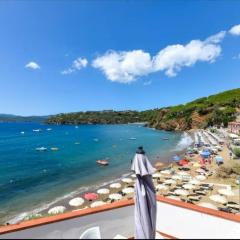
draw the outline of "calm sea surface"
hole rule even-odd
[[[162,131],[158,131],[135,124],[123,125],[82,125],[77,128],[74,126],[52,126],[35,123],[0,123],[0,223],[1,223],[25,211],[33,210],[75,191],[85,191],[87,186],[92,186],[109,181],[120,176],[130,170],[130,162],[138,146],[142,144],[152,162],[159,156],[167,161],[173,153],[171,151],[181,144],[185,144],[182,134]],[[95,160],[109,158],[110,165],[104,168],[97,165]],[[35,151],[39,147],[46,147],[49,151],[41,152]],[[33,132],[33,129],[42,129],[42,132]],[[59,148],[59,151],[51,151],[51,148]],[[53,129],[47,132],[48,127]],[[162,140],[169,137],[168,141]],[[137,138],[131,141],[130,138]],[[24,134],[20,133],[24,130]]]

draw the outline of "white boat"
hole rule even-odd
[[[53,129],[51,128],[47,128],[47,131],[51,131]]]
[[[77,129],[80,127],[76,126],[74,127]]]
[[[39,132],[43,130],[40,129],[33,129],[33,132]]]
[[[100,139],[97,138],[93,139],[95,142],[98,142],[99,140]]]
[[[23,132],[22,130],[21,134],[25,134],[24,130]]]
[[[36,151],[47,151],[47,148],[43,147],[38,147],[40,148],[36,148]]]
[[[138,138],[132,137],[130,138],[128,139],[130,140],[136,140]]]

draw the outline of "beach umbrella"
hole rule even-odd
[[[121,188],[121,184],[119,183],[114,183],[110,185],[110,188],[117,189]]]
[[[168,179],[164,181],[164,183],[169,184],[176,184],[176,181],[171,179]]]
[[[166,196],[167,198],[180,201],[182,200],[178,197],[173,195],[169,195],[171,196]]]
[[[171,174],[171,170],[162,170],[161,173],[165,175],[170,175]]]
[[[155,168],[159,169],[163,167],[165,164],[161,162],[157,161],[159,162],[156,162],[154,166],[155,166]]]
[[[219,195],[212,195],[208,198],[211,200],[215,202],[223,204],[227,203],[227,199],[223,196]]]
[[[183,159],[179,161],[179,165],[181,166],[185,166],[189,164],[189,161],[185,159]]]
[[[132,178],[136,178],[136,174],[132,174],[131,176]]]
[[[106,204],[105,202],[101,201],[97,201],[93,202],[90,206],[92,208],[102,206]]]
[[[66,207],[62,206],[58,206],[51,208],[48,212],[48,214],[53,215],[59,214],[64,212],[66,209]]]
[[[84,199],[82,198],[78,197],[76,198],[75,198],[69,201],[69,205],[75,207],[81,206],[84,202]]]
[[[134,193],[134,188],[126,188],[122,189],[122,192],[126,194]]]
[[[223,163],[224,160],[223,157],[219,156],[216,156],[215,159],[217,163]]]
[[[189,184],[196,185],[200,184],[200,181],[196,180],[197,179],[193,179],[189,181]]]
[[[184,184],[183,187],[185,189],[190,190],[195,188],[195,186],[191,184]]]
[[[209,157],[211,154],[209,151],[203,151],[203,153],[202,151],[200,155],[205,158]]]
[[[158,184],[156,187],[157,190],[168,190],[169,188],[169,187],[163,184]]]
[[[194,162],[193,167],[201,167],[201,164],[197,163],[195,163]]]
[[[235,195],[234,192],[230,189],[219,189],[218,192],[219,194],[227,196],[234,196]]]
[[[189,192],[185,190],[181,189],[178,189],[174,191],[175,194],[185,196],[189,195]]]
[[[123,182],[126,183],[132,183],[134,181],[130,178],[124,178],[120,180]]]
[[[200,168],[196,170],[197,173],[201,173],[206,174],[206,171]]]
[[[201,202],[203,203],[199,203],[196,205],[203,207],[212,209],[217,210],[219,209],[214,205],[210,203],[206,202]]]
[[[86,200],[91,201],[96,200],[98,197],[99,196],[95,193],[86,193],[84,196],[84,197]]]
[[[109,194],[110,190],[106,188],[102,188],[102,189],[97,190],[97,193],[102,195]]]
[[[151,176],[154,178],[158,178],[162,177],[162,174],[160,173],[155,173]]]
[[[202,181],[206,180],[206,177],[202,175],[197,175],[195,178],[200,181]]]
[[[109,199],[114,200],[121,200],[122,199],[122,195],[117,193],[113,193],[115,194],[110,194],[109,197]]]
[[[177,155],[176,155],[175,156],[174,155],[172,159],[174,160],[172,161],[178,162],[182,159]]]
[[[173,174],[172,179],[177,180],[182,180],[182,176],[178,175],[174,175]]]
[[[176,173],[181,176],[190,176],[190,174],[186,172],[183,171],[181,172]]]
[[[145,153],[141,146],[137,151],[134,157],[132,164],[131,170],[134,171],[137,176],[135,187],[135,239],[155,239],[156,227],[156,219],[157,209],[155,187],[152,180],[152,175],[156,170],[152,166]]]

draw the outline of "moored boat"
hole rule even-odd
[[[37,150],[35,151],[47,151],[47,148],[45,147],[40,147],[35,149]]]
[[[102,166],[106,166],[110,164],[109,163],[107,160],[97,160],[96,163]]]

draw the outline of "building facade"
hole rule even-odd
[[[240,122],[229,122],[228,127],[229,132],[236,134],[238,134],[239,136],[240,132]]]

